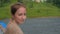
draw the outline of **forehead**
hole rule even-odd
[[[20,12],[26,12],[26,8],[22,7],[21,7],[17,10],[18,14]]]

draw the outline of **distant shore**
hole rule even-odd
[[[29,18],[60,18],[60,16],[51,16],[39,17],[33,16],[35,17],[26,17]],[[0,20],[7,19],[11,19],[9,18],[0,18]]]

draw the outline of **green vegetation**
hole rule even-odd
[[[47,0],[47,3],[51,3],[57,7],[60,8],[60,0]]]
[[[56,7],[50,4],[42,3],[37,4],[39,3],[33,3],[33,8],[32,9],[28,7],[28,12],[27,10],[28,14],[27,13],[28,17],[45,17],[54,16],[52,17],[56,16],[60,16],[60,10],[59,12],[60,9],[59,9]]]
[[[55,17],[56,16],[60,16],[60,9],[55,6],[51,5],[53,4],[46,3],[42,3],[30,2],[24,2],[27,8],[27,17],[29,18],[34,17],[32,18],[37,17],[47,17],[51,16]],[[18,1],[16,0],[11,0],[11,3],[5,4],[7,5],[3,7],[0,7],[0,19],[9,18],[11,17],[10,10],[10,8],[11,4],[16,3]]]

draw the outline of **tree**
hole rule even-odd
[[[60,8],[60,0],[55,0],[53,4]]]
[[[18,2],[23,3],[23,0],[18,0]]]
[[[11,1],[9,0],[0,0],[0,7],[3,7],[5,3],[9,3]]]
[[[47,3],[51,3],[56,6],[59,7],[60,7],[60,0],[47,0]]]
[[[3,5],[3,0],[0,0],[0,7],[4,6]]]

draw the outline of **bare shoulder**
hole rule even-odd
[[[21,27],[20,29],[17,25],[13,24],[9,24],[8,23],[7,28],[6,34],[23,34],[22,29],[21,31]]]
[[[9,27],[9,31],[13,33],[14,34],[23,34],[23,33],[21,29],[21,28],[14,24],[11,24],[7,27]]]
[[[9,23],[7,26],[7,29],[11,29],[15,26],[14,25]]]

